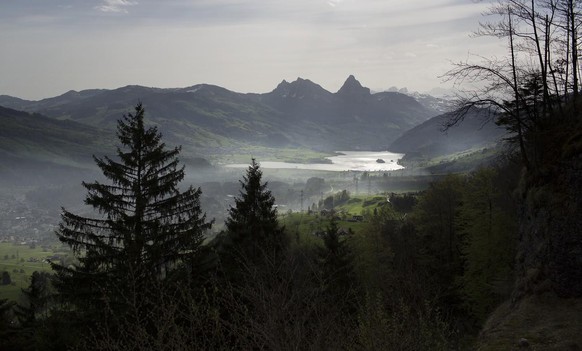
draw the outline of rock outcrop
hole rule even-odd
[[[570,129],[569,134],[557,145],[544,145],[552,149],[543,150],[547,156],[542,167],[524,176],[523,202],[520,225],[520,238],[516,260],[516,269],[517,277],[513,300],[517,300],[532,293],[537,294],[549,291],[555,292],[559,297],[582,297],[582,132],[567,126],[562,127]],[[561,128],[549,131],[555,139],[560,137]]]

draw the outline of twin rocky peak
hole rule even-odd
[[[335,95],[347,98],[360,98],[372,95],[371,94],[370,89],[362,86],[358,80],[352,75],[350,75],[339,90],[334,94],[326,90],[319,85],[307,79],[298,78],[294,81],[290,83],[285,80],[282,81],[270,94],[280,97],[302,98],[307,96],[316,97],[321,97]]]

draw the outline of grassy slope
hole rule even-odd
[[[497,159],[503,152],[503,144],[492,145],[494,144],[483,147],[477,147],[453,153],[437,156],[430,158],[406,155],[399,163],[409,169],[424,170],[431,174],[465,173],[475,169],[483,165],[489,164]]]

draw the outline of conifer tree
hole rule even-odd
[[[25,300],[25,305],[18,304],[15,309],[15,313],[23,327],[34,327],[40,316],[41,317],[46,318],[48,315],[48,311],[50,295],[50,283],[51,275],[47,272],[42,272],[34,271],[31,276],[31,281],[28,288],[21,291]]]
[[[99,308],[103,295],[114,301],[116,294],[121,294],[129,288],[139,292],[145,289],[148,281],[161,280],[179,266],[194,262],[203,240],[203,234],[210,226],[200,208],[200,189],[195,189],[191,186],[183,192],[177,187],[184,177],[184,167],[179,167],[178,155],[180,151],[179,147],[168,150],[161,140],[161,135],[155,127],[148,128],[144,127],[144,109],[140,102],[135,108],[135,113],[125,115],[118,122],[117,135],[121,145],[117,147],[117,156],[115,160],[106,156],[102,158],[93,157],[96,163],[111,184],[106,184],[96,181],[92,183],[82,183],[88,192],[85,203],[99,212],[93,219],[77,215],[62,209],[62,220],[56,233],[60,241],[70,246],[78,260],[74,267],[51,264],[57,273],[57,287],[64,298],[70,302],[89,308]]]
[[[276,254],[282,251],[286,244],[284,230],[279,226],[275,205],[275,199],[272,194],[267,188],[268,183],[262,183],[262,172],[258,163],[253,158],[246,174],[240,182],[242,189],[239,197],[235,198],[235,206],[229,209],[229,215],[225,223],[227,235],[234,251],[248,259],[253,260],[264,254]]]
[[[326,287],[327,292],[333,295],[346,295],[353,291],[357,287],[353,264],[353,255],[346,241],[340,239],[340,229],[335,218],[335,214],[332,214],[332,218],[324,234],[323,239],[324,247],[320,248],[318,254],[323,275],[327,282]]]

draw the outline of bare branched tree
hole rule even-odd
[[[463,121],[469,112],[476,108],[484,108],[489,111],[490,120],[506,128],[509,135],[508,140],[518,143],[522,162],[529,170],[536,161],[536,151],[527,140],[542,119],[546,118],[556,110],[561,111],[563,102],[570,97],[574,99],[578,96],[579,69],[578,64],[578,32],[580,25],[580,0],[499,0],[486,14],[496,21],[480,23],[480,28],[475,32],[475,36],[487,36],[507,40],[507,56],[502,58],[488,58],[476,55],[478,62],[467,61],[455,63],[453,68],[443,76],[445,81],[452,81],[459,89],[455,109],[443,126],[447,129]]]

